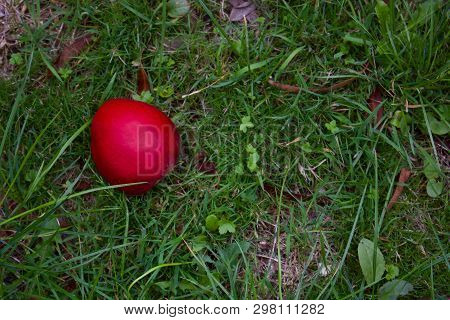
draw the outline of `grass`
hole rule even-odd
[[[448,151],[439,147],[447,137],[434,135],[426,114],[448,108],[448,4],[439,1],[437,9],[420,16],[420,5],[405,1],[395,1],[395,23],[380,27],[375,10],[375,1],[256,1],[264,17],[257,25],[233,24],[220,17],[220,1],[191,1],[192,14],[177,20],[167,16],[167,6],[147,1],[69,1],[64,8],[55,9],[60,16],[22,34],[20,53],[25,61],[15,69],[12,80],[0,80],[0,118],[1,128],[0,189],[3,215],[0,219],[0,296],[4,299],[163,299],[256,299],[260,298],[309,299],[377,299],[377,290],[386,280],[371,286],[365,282],[358,260],[357,245],[363,237],[376,242],[387,262],[400,268],[400,277],[415,286],[406,298],[446,298],[448,294],[448,192],[434,198],[427,196],[424,158],[434,158],[446,180]],[[174,89],[174,94],[165,98],[153,92],[154,102],[176,122],[183,140],[182,154],[175,170],[145,196],[128,198],[105,183],[97,174],[90,158],[88,123],[100,104],[110,97],[131,96],[135,91],[136,63],[144,65],[154,89]],[[96,42],[68,65],[73,73],[59,79],[43,77],[54,54],[50,47],[62,22],[65,26],[62,41],[71,41],[72,34],[95,33]],[[268,86],[268,77],[302,87],[327,85],[355,75],[359,79],[347,88],[327,94],[316,94],[305,89],[294,95]],[[384,98],[382,128],[375,130],[367,99],[377,84],[391,91]],[[389,212],[385,210],[401,167],[408,167],[413,172],[398,203]],[[235,232],[222,234],[206,230],[205,219],[211,213],[235,225]],[[420,107],[409,109],[406,130],[390,125],[396,111],[405,109],[405,102]],[[196,155],[203,150],[218,172],[206,175],[196,168]],[[249,143],[260,156],[256,172],[247,169]],[[245,115],[255,125],[245,133],[238,129]],[[35,20],[39,20],[39,9],[50,4],[40,1],[40,6],[29,4]],[[366,61],[371,63],[371,73],[359,74]],[[242,55],[237,55],[230,41],[239,41]],[[89,189],[76,189],[81,181],[89,181]],[[245,174],[235,173],[241,163]],[[202,91],[181,99],[181,95]]]

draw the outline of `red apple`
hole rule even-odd
[[[179,148],[179,137],[174,124],[165,114],[155,107],[145,103],[129,99],[110,99],[101,106],[93,118],[91,126],[91,151],[93,160],[101,176],[112,185],[142,182],[146,183],[121,188],[127,195],[139,195],[148,191],[173,168],[177,160]]]

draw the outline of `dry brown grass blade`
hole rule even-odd
[[[57,58],[54,63],[54,67],[58,70],[60,68],[66,63],[81,53],[85,49],[88,44],[92,43],[93,39],[92,34],[85,34],[63,48],[61,52]]]
[[[277,82],[271,79],[269,79],[268,82],[270,85],[275,87],[281,90],[293,93],[298,93],[300,90],[301,89],[297,86],[286,84],[282,84],[284,83]]]
[[[150,91],[150,85],[147,74],[143,68],[141,67],[140,67],[137,73],[137,86],[138,86],[137,90],[137,94],[140,94],[145,91]]]
[[[353,82],[359,78],[356,77],[352,77],[345,80],[336,83],[330,86],[315,88],[308,88],[304,90],[316,93],[326,93],[340,89],[345,87],[349,85]],[[298,93],[301,88],[297,86],[285,84],[269,79],[268,81],[269,85],[273,86],[281,90],[293,93]],[[361,71],[362,74],[365,74],[369,67],[369,63],[365,63]]]
[[[398,179],[398,184],[387,206],[387,210],[390,210],[394,204],[398,201],[398,199],[402,192],[404,187],[404,183],[406,183],[409,178],[411,174],[411,171],[407,168],[402,168]]]
[[[316,93],[327,93],[347,86],[357,79],[356,77],[352,77],[352,78],[347,79],[327,87],[313,88],[309,88],[305,90],[307,90]],[[270,85],[285,91],[293,93],[297,93],[300,91],[300,87],[281,83],[279,82],[274,81],[271,79],[269,79],[268,82]]]
[[[377,108],[382,101],[382,89],[378,86],[377,86],[370,96],[368,100],[369,107],[372,112]],[[378,110],[376,120],[376,125],[378,126],[382,118],[384,109],[382,107]]]

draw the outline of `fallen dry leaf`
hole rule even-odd
[[[137,94],[140,94],[145,91],[150,91],[150,85],[146,71],[145,72],[144,68],[140,67],[137,74],[137,87],[138,85]]]
[[[0,239],[2,239],[3,240],[12,236],[17,232],[13,230],[0,230]]]
[[[82,179],[75,185],[74,190],[77,191],[81,191],[88,190],[92,185],[91,181],[87,179]]]
[[[196,162],[196,167],[198,171],[210,174],[212,174],[216,173],[216,165],[215,163],[211,161],[207,161],[207,155],[205,151],[201,151],[195,156]]]
[[[229,17],[230,21],[236,22],[237,21],[244,21],[245,18],[248,21],[252,21],[259,17],[256,11],[256,7],[254,3],[252,1],[240,0],[229,0],[229,2],[232,8]]]
[[[67,228],[71,226],[71,223],[70,222],[66,217],[62,216],[55,219],[57,219],[57,222],[60,228]]]
[[[85,34],[63,48],[61,52],[54,62],[54,66],[57,70],[70,60],[78,55],[85,49],[88,44],[92,43],[93,39],[92,34]]]
[[[65,275],[61,280],[62,288],[68,292],[73,292],[77,287],[77,283],[74,279],[74,278],[69,275]]]
[[[382,104],[382,93],[383,93],[382,89],[378,86],[377,86],[369,97],[368,102],[370,109],[372,112],[378,107],[381,102]],[[376,122],[376,126],[378,126],[382,118],[384,110],[382,106],[377,112]]]
[[[206,161],[202,163],[197,165],[197,169],[202,172],[212,174],[216,173],[216,166],[214,162],[208,161]]]
[[[409,178],[411,174],[410,170],[406,168],[402,168],[398,179],[398,184],[387,206],[387,210],[390,210],[394,204],[398,201],[398,199],[402,192],[404,187],[404,183],[406,183]]]

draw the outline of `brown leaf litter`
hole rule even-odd
[[[383,99],[382,95],[383,93],[382,88],[378,86],[376,86],[374,90],[370,96],[368,100],[369,107],[372,112],[374,112],[378,106],[382,103]],[[383,107],[380,107],[377,112],[376,121],[376,126],[378,126],[379,125],[382,118],[384,112]]]
[[[208,156],[204,150],[201,151],[195,155],[196,167],[198,171],[203,172],[209,174],[213,174],[217,172],[216,169],[216,165],[213,161],[208,161]]]
[[[140,94],[145,91],[150,91],[151,89],[147,74],[144,68],[142,67],[141,66],[138,70],[137,75],[137,94]]]
[[[63,289],[69,292],[73,292],[77,287],[77,283],[72,276],[66,274],[60,278],[60,282],[62,286]]]
[[[288,239],[287,233],[283,231],[285,225],[289,219],[288,215],[282,214],[280,224],[273,223],[259,219],[256,225],[256,229],[248,233],[247,238],[252,244],[252,251],[256,259],[254,266],[254,273],[260,279],[266,277],[275,288],[278,284],[278,270],[279,266],[278,255],[278,243],[280,250],[281,279],[283,292],[292,292],[296,289],[301,278],[306,282],[313,278],[315,275],[328,276],[332,271],[337,255],[335,248],[325,240],[324,247],[326,252],[325,259],[329,261],[324,268],[322,256],[319,232],[311,233],[312,241],[310,245],[306,247],[303,246],[299,247],[295,244],[296,239],[292,238]],[[316,229],[315,225],[308,226],[298,227],[307,229],[312,228]],[[278,228],[280,230],[279,235],[279,243],[277,239]],[[274,298],[270,296],[261,298]],[[322,225],[326,223],[324,219]],[[275,207],[272,211],[276,212]]]
[[[2,0],[0,3],[0,78],[8,78],[13,69],[13,65],[11,65],[9,61],[11,54],[15,52],[20,45],[19,40],[20,34],[24,31],[21,29],[21,25],[26,19],[26,5],[22,3],[21,5],[16,3],[14,0]]]
[[[24,27],[26,24],[32,29],[36,28],[36,20],[32,18],[25,0],[0,0],[0,78],[9,78],[14,70],[14,66],[10,62],[11,55],[20,51],[22,45],[19,39],[26,31]],[[61,7],[65,5],[55,0],[42,0],[40,3],[40,16],[38,20],[41,23],[51,18],[57,21],[55,7]],[[48,25],[46,32],[51,34],[55,31],[51,30],[52,25]]]
[[[245,20],[250,22],[253,21],[258,18],[258,15],[256,6],[252,1],[240,0],[229,0],[229,2],[231,6],[231,11],[229,17],[230,21],[234,22],[243,21]]]
[[[56,59],[55,58],[54,65],[55,69],[57,70],[62,67],[73,58],[79,55],[89,44],[93,42],[93,38],[92,34],[84,34],[73,41],[65,45]]]
[[[82,177],[75,186],[74,189],[74,190],[78,192],[81,191],[87,190],[91,188],[92,187],[92,183],[91,180],[86,177]]]
[[[399,175],[398,180],[398,185],[397,185],[393,194],[387,206],[387,210],[390,210],[393,206],[398,200],[403,191],[404,185],[408,180],[411,174],[411,171],[407,168],[402,168]]]
[[[279,265],[277,253],[277,225],[267,222],[261,220],[257,226],[257,232],[258,236],[256,244],[256,257],[255,272],[258,277],[263,277],[266,275],[270,282],[275,285],[278,283],[278,269]],[[282,287],[287,290],[291,290],[295,288],[302,270],[302,265],[299,260],[298,250],[291,250],[288,254],[286,248],[286,240],[287,236],[284,232],[280,234],[279,243],[281,255],[281,261]]]

